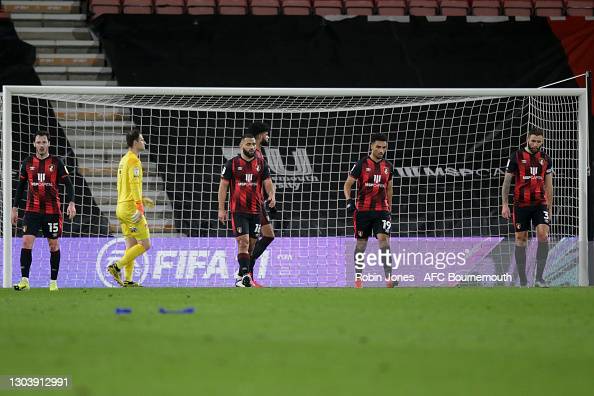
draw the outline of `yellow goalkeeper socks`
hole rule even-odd
[[[128,264],[128,265],[124,267],[124,271],[125,281],[129,281],[128,282],[132,281],[133,271],[136,263],[133,259],[133,261]]]
[[[117,263],[118,268],[120,269],[124,268],[130,263],[136,259],[139,256],[145,252],[145,248],[141,245],[137,244],[132,247],[126,250],[126,251],[124,255]]]

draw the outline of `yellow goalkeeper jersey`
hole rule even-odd
[[[122,157],[118,167],[117,184],[118,197],[116,210],[118,216],[134,212],[136,209],[136,204],[142,203],[142,181],[143,173],[141,163],[137,155],[133,151],[128,151],[128,153]]]

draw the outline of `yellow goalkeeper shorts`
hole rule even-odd
[[[116,210],[116,214],[121,226],[122,232],[124,237],[129,238],[129,237],[134,238],[138,240],[150,239],[150,233],[147,221],[144,215],[141,218],[137,223],[132,222],[131,219],[134,212],[130,211]]]

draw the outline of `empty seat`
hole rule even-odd
[[[118,0],[89,0],[89,5],[90,7],[97,6],[115,6],[119,7],[122,1]]]
[[[566,7],[566,12],[568,16],[594,16],[594,0],[567,0]]]
[[[280,12],[280,4],[279,0],[251,0],[251,11],[253,15],[278,15]]]
[[[98,5],[96,6],[91,6],[90,9],[91,13],[93,14],[93,18],[97,17],[104,14],[119,14],[120,12],[120,7],[118,6],[106,6]]]
[[[219,0],[219,13],[223,15],[246,15],[248,10],[247,0]]]
[[[535,0],[534,5],[534,11],[537,16],[559,16],[563,15],[564,5],[562,0]]]
[[[332,15],[342,15],[342,0],[313,0],[314,14],[321,16]]]
[[[94,18],[95,18],[103,14],[119,14],[121,11],[120,4],[120,0],[89,0],[89,9]]]
[[[376,2],[378,13],[379,15],[392,16],[401,16],[406,14],[406,4],[404,0],[377,0]]]
[[[216,5],[215,0],[187,0],[187,13],[191,15],[211,15],[216,13]]]
[[[471,14],[477,16],[496,16],[500,15],[501,11],[501,5],[499,0],[473,0],[471,5],[472,7]]]
[[[533,6],[531,0],[503,0],[503,11],[504,15],[509,16],[525,16],[527,17],[532,15],[533,11]]]
[[[464,16],[468,15],[468,11],[470,7],[468,1],[469,0],[441,0],[441,14],[447,16]]]
[[[432,16],[437,15],[438,5],[437,0],[410,0],[409,5],[409,11],[410,15],[417,16]]]
[[[151,14],[153,11],[152,0],[123,0],[122,5],[122,9],[123,13],[128,14]]]
[[[310,0],[281,0],[283,14],[288,15],[311,15],[311,4]]]
[[[344,5],[347,15],[372,15],[373,13],[374,5],[372,0],[344,0]]]

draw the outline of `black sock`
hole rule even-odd
[[[250,262],[250,257],[248,253],[239,253],[237,257],[237,258],[239,265],[239,270],[238,274],[239,276],[243,276],[249,272]]]
[[[548,242],[538,242],[538,246],[536,256],[537,267],[536,274],[536,281],[542,281],[545,268],[548,256],[549,250],[549,246]]]
[[[262,238],[258,239],[255,245],[251,256],[251,260],[249,270],[250,273],[252,273],[257,259],[261,256],[266,249],[268,245],[270,245],[274,239],[274,237],[269,237],[263,236]]]
[[[390,249],[388,248],[384,248],[380,249],[380,250],[382,254],[382,263],[384,270],[385,275],[385,279],[386,281],[391,280],[392,270],[391,262],[390,257],[391,259]]]
[[[60,260],[60,250],[50,252],[50,260],[51,272],[50,279],[53,280],[57,280],[59,270]]]
[[[20,261],[21,265],[21,273],[22,277],[30,278],[29,277],[31,264],[32,262],[32,249],[28,249],[22,248],[21,251]]]
[[[526,246],[517,246],[516,244],[515,250],[515,254],[516,264],[521,285],[523,286],[527,285],[526,268]]]

